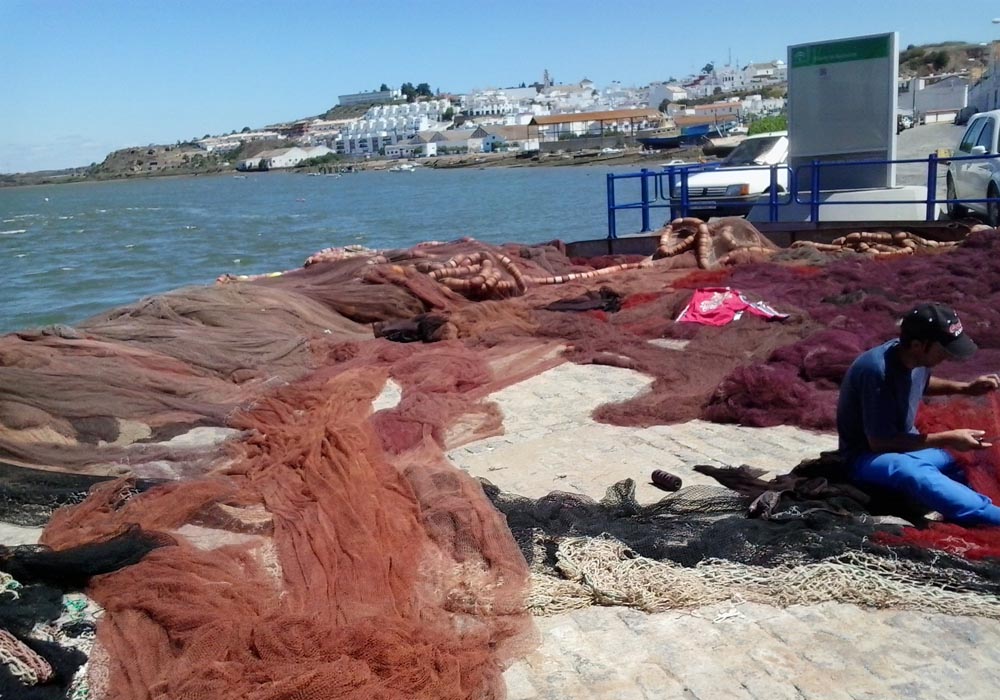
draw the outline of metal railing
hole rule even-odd
[[[925,204],[924,221],[935,221],[938,217],[938,204],[959,205],[971,203],[1000,203],[1000,197],[964,198],[937,198],[938,167],[956,162],[998,160],[999,155],[953,156],[943,159],[933,152],[927,158],[913,159],[821,162],[817,160],[796,169],[784,164],[780,165],[725,168],[726,172],[769,170],[769,185],[766,192],[754,199],[737,199],[713,196],[708,203],[720,211],[732,210],[733,214],[746,214],[749,206],[767,204],[768,222],[780,221],[780,208],[795,204],[809,207],[809,217],[806,223],[819,223],[821,206]],[[624,211],[639,211],[641,216],[641,233],[651,232],[650,216],[655,210],[668,209],[671,218],[692,215],[699,203],[706,204],[705,197],[692,198],[689,180],[692,174],[719,169],[719,163],[664,166],[661,170],[643,169],[637,173],[607,173],[608,239],[617,238],[617,214]],[[923,199],[852,199],[848,201],[821,201],[822,171],[839,168],[888,166],[892,164],[925,164],[927,197]],[[618,203],[617,181],[639,181],[639,200]],[[802,175],[808,176],[808,190],[801,189]]]

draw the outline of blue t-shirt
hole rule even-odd
[[[890,438],[902,433],[916,433],[914,423],[918,407],[930,377],[930,370],[926,366],[907,370],[898,357],[899,340],[892,340],[862,353],[850,366],[841,385],[837,413],[837,423],[840,451],[848,460],[863,453],[872,451],[868,438]]]

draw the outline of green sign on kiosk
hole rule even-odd
[[[898,34],[886,34],[847,38],[788,47],[789,83],[788,109],[789,115],[789,164],[796,170],[799,190],[810,191],[815,161],[824,163],[850,161],[889,161],[895,159],[898,61]],[[891,164],[867,164],[848,167],[831,166],[818,168],[819,189],[825,191],[876,188],[891,188],[895,186],[895,166]]]

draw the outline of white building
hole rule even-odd
[[[539,151],[539,145],[538,130],[525,123],[524,125],[489,126],[483,127],[489,138],[484,139],[483,144],[484,148],[488,147],[492,151],[499,148],[514,151]]]
[[[649,105],[649,89],[622,85],[619,81],[614,81],[599,92],[599,104],[602,109],[626,109],[644,107]]]
[[[474,117],[485,116],[504,116],[522,112],[529,108],[538,92],[533,86],[526,88],[513,88],[474,90],[466,95],[462,96],[461,107],[462,113]]]
[[[958,112],[970,103],[970,90],[966,79],[960,76],[954,75],[938,78],[913,78],[902,85],[898,94],[898,108],[911,114],[917,121],[932,122],[953,120]]]
[[[333,153],[333,150],[325,146],[317,146],[313,147],[295,147],[276,149],[265,151],[251,158],[245,159],[237,163],[237,170],[272,170],[293,167],[305,161]]]
[[[384,148],[384,153],[387,158],[410,158],[423,153],[423,143],[418,141],[408,141],[389,145]]]
[[[784,110],[786,105],[786,98],[763,98],[759,93],[746,96],[740,100],[742,115],[762,115],[775,114]]]
[[[686,90],[678,85],[661,82],[654,82],[649,84],[647,104],[650,108],[657,109],[665,101],[672,103],[682,102],[688,98],[688,94]]]
[[[600,108],[599,92],[589,85],[564,85],[560,84],[545,88],[541,92],[535,99],[536,102],[546,106],[552,114],[561,113],[568,113],[580,111],[590,111]]]
[[[755,87],[769,85],[787,81],[787,67],[783,60],[776,60],[771,62],[761,63],[752,63],[747,65],[742,71],[742,83],[745,89],[752,89]]]
[[[389,90],[379,91],[365,92],[342,95],[338,96],[338,102],[340,106],[347,106],[369,104],[380,104],[387,103],[399,98],[402,94],[398,91]]]
[[[420,131],[444,130],[451,122],[443,120],[452,106],[448,100],[440,99],[401,104],[372,106],[363,117],[342,126],[339,138],[335,144],[337,152],[352,155],[377,155],[386,153],[386,148],[407,141]]]
[[[761,63],[751,63],[742,68],[728,64],[714,69],[710,73],[697,75],[683,86],[690,98],[702,98],[714,95],[756,89],[769,85],[787,82],[787,67],[783,60]]]
[[[282,137],[277,131],[269,130],[260,130],[205,138],[197,141],[196,144],[208,152],[224,152],[234,150],[245,143],[264,140],[276,140]]]
[[[986,73],[969,87],[968,98],[968,105],[981,112],[1000,108],[1000,71],[995,53]]]

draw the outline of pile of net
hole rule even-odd
[[[959,372],[973,372],[1000,358],[997,236],[983,231],[951,251],[882,262],[848,254],[821,261],[799,257],[717,271],[645,263],[635,255],[570,260],[561,244],[490,246],[470,240],[369,254],[323,256],[298,271],[155,296],[77,324],[30,330],[0,337],[0,459],[11,473],[28,468],[44,472],[0,484],[4,521],[46,525],[41,543],[57,552],[139,533],[161,544],[152,550],[136,544],[134,561],[84,581],[68,575],[54,583],[64,593],[81,587],[103,611],[86,674],[94,697],[347,698],[501,698],[502,670],[534,643],[530,609],[537,609],[521,530],[497,509],[478,483],[446,462],[445,450],[502,432],[502,416],[489,394],[566,361],[626,367],[653,376],[652,390],[630,401],[599,408],[596,419],[621,425],[655,425],[701,417],[750,425],[792,424],[829,430],[837,384],[855,353],[894,334],[894,319],[914,302],[930,299],[954,305],[983,351]],[[781,322],[749,317],[716,329],[674,321],[697,287],[728,285],[791,315]],[[725,554],[714,551],[726,540],[717,533],[677,562],[685,569]],[[986,576],[973,566],[955,580]],[[932,549],[916,541],[897,545],[925,552]],[[650,555],[621,537],[627,552]],[[733,532],[749,522],[733,513]],[[10,633],[26,645],[23,626]]]
[[[867,499],[853,500],[848,489],[824,488],[827,493],[785,494],[766,518],[748,518],[753,499],[725,487],[687,486],[651,505],[638,504],[631,479],[613,485],[599,502],[578,494],[555,492],[536,500],[506,493],[487,482],[483,487],[505,516],[532,570],[531,610],[544,616],[593,605],[629,606],[648,612],[697,607],[714,603],[749,601],[781,606],[835,601],[871,607],[911,609],[1000,619],[1000,529],[969,529],[934,522],[921,530],[871,516]]]

